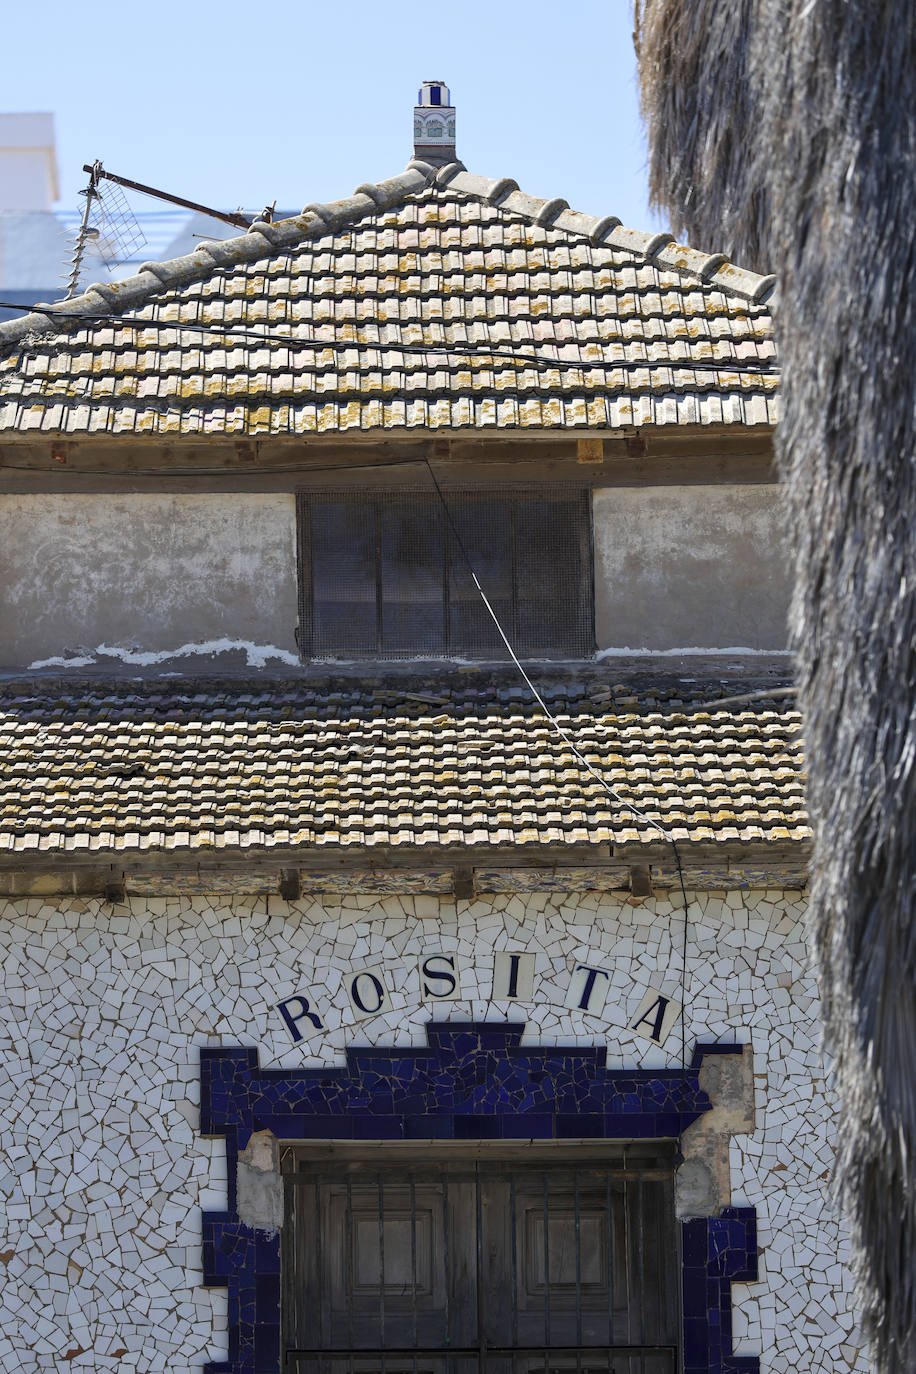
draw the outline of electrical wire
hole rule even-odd
[[[276,344],[278,340],[285,344],[335,351],[399,352],[406,355],[482,358],[499,358],[541,370],[608,371],[639,371],[668,369],[722,372],[746,372],[753,375],[778,374],[779,365],[751,360],[717,361],[680,359],[650,360],[584,360],[550,359],[517,350],[469,344],[432,345],[352,340],[330,340],[309,336],[279,335],[228,324],[203,324],[198,321],[172,322],[113,313],[83,314],[37,305],[29,307],[0,300],[0,308],[12,308],[45,316],[95,326],[125,325],[140,332],[145,329],[193,332]]]
[[[451,532],[477,592],[496,629],[514,665],[552,729],[561,737],[583,768],[601,787],[617,805],[625,809],[640,822],[656,830],[671,847],[678,877],[684,913],[683,926],[681,983],[681,999],[686,997],[687,957],[689,926],[689,907],[679,849],[675,838],[656,820],[640,810],[617,792],[579,750],[572,735],[553,714],[518,657],[477,575],[469,554],[456,525],[449,506],[431,463],[425,458],[425,463]],[[681,1015],[681,1043],[683,1072],[686,1078],[686,1033],[685,1010],[682,1000]]]

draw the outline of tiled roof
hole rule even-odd
[[[348,679],[247,685],[173,680],[134,684],[33,681],[0,689],[0,862],[7,865],[22,853],[116,851],[125,855],[165,851],[199,857],[209,852],[343,847],[564,845],[658,841],[658,832],[614,804],[529,701],[524,688],[477,675],[426,687],[375,685]],[[629,686],[578,678],[544,688],[552,709],[610,784],[680,840],[788,843],[809,838],[803,803],[798,716],[783,700],[715,707],[722,683],[686,687],[677,683]]]
[[[519,192],[514,183],[473,176],[456,164],[440,171],[414,162],[403,175],[276,224],[257,224],[241,238],[206,245],[170,263],[146,265],[137,276],[115,285],[97,285],[65,307],[78,317],[108,315],[109,322],[69,324],[38,315],[0,325],[0,433],[286,436],[401,430],[609,428],[693,424],[769,425],[776,420],[774,349],[766,301],[774,282],[656,235],[625,229],[611,217],[595,219]],[[226,326],[227,333],[181,331],[181,323]],[[143,330],[110,319],[123,313],[150,323]],[[259,337],[231,337],[229,325]]]

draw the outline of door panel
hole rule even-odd
[[[475,1164],[444,1163],[435,1168],[389,1167],[374,1170],[353,1161],[334,1171],[308,1164],[287,1175],[287,1214],[283,1245],[283,1325],[289,1367],[303,1374],[674,1374],[679,1323],[672,1176],[670,1167],[629,1169],[621,1163],[576,1168],[546,1162],[530,1166],[488,1161]]]
[[[331,1184],[324,1192],[322,1220],[330,1262],[327,1283],[329,1344],[333,1347],[433,1346],[441,1341],[445,1272],[442,1260],[442,1212],[440,1198],[427,1188],[410,1190],[390,1183],[386,1186],[360,1185],[349,1188]]]

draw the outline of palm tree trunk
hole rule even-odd
[[[791,626],[809,762],[809,802],[815,838],[811,877],[811,938],[819,973],[827,1047],[834,1057],[842,1117],[837,1172],[839,1195],[850,1222],[859,1289],[879,1374],[911,1374],[916,1367],[916,910],[916,227],[916,13],[906,0],[636,0],[636,37],[654,200],[694,244],[780,276],[776,326],[782,366],[784,416],[776,439],[792,527],[796,580]]]

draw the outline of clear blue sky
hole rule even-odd
[[[412,108],[421,79],[441,79],[450,85],[457,108],[458,153],[469,169],[490,176],[512,176],[530,194],[565,197],[576,210],[615,215],[635,227],[660,227],[647,205],[644,142],[638,111],[630,0],[423,0],[333,1],[161,0],[155,4],[117,4],[104,0],[35,0],[6,8],[3,24],[6,67],[1,98],[3,111],[50,110],[56,114],[63,208],[77,209],[83,163],[99,157],[108,169],[212,205],[258,208],[275,198],[282,209],[346,195],[360,182],[394,175],[412,152]],[[136,209],[156,209],[155,202],[137,200]]]

